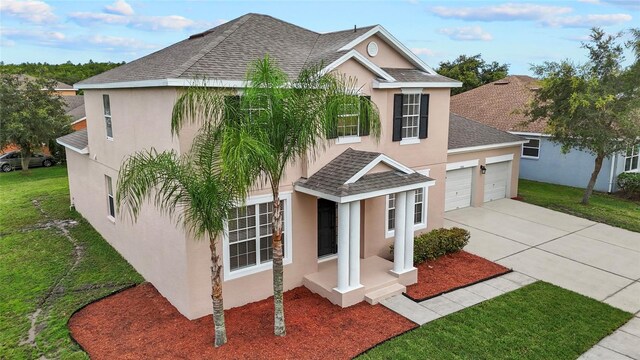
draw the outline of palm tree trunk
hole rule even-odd
[[[603,154],[597,154],[595,161],[594,171],[593,171],[590,179],[586,189],[585,190],[582,201],[581,203],[585,205],[589,205],[589,199],[593,191],[599,172],[600,172],[605,155]]]
[[[211,261],[211,277],[212,289],[213,317],[215,332],[215,348],[224,345],[227,341],[224,313],[221,278],[220,279],[221,267],[216,246],[217,241],[215,236],[209,236],[210,241]]]
[[[283,257],[282,234],[282,220],[280,210],[281,206],[278,189],[274,188],[273,193],[274,202],[273,203],[273,235],[272,239],[273,259],[273,276],[274,298],[274,334],[277,336],[286,336],[283,296]]]

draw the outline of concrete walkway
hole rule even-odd
[[[380,303],[386,307],[416,323],[422,325],[429,322],[452,313],[477,304],[508,292],[512,291],[536,281],[535,279],[526,275],[516,272],[512,272],[507,274],[432,298],[418,303],[402,295],[396,295],[383,300]]]

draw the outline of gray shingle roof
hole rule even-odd
[[[441,75],[433,74],[429,74],[421,70],[415,69],[384,68],[381,68],[388,73],[399,82],[458,82],[458,81]]]
[[[366,32],[372,27],[322,34],[317,33],[266,15],[256,14],[247,14],[202,33],[193,35],[189,38],[141,58],[80,82],[77,84],[94,84],[175,78],[203,78],[222,80],[244,80],[247,67],[253,61],[268,53],[290,77],[295,77],[303,67],[321,62],[328,65],[344,53],[337,50]]]
[[[315,173],[307,179],[297,180],[296,185],[311,190],[338,197],[353,195],[374,191],[427,182],[433,180],[419,173],[406,174],[402,172],[393,170],[364,175],[360,179],[353,183],[344,185],[352,176],[356,174],[380,155],[380,153],[374,152],[359,151],[349,148]]]
[[[66,135],[59,138],[57,140],[58,143],[66,147],[71,147],[80,150],[82,150],[88,147],[88,139],[87,130],[83,129]]]
[[[84,104],[84,95],[76,95],[74,96],[66,96],[62,97],[65,103],[65,107],[64,109],[67,115],[71,116],[72,122],[86,117],[86,114]]]
[[[449,129],[448,150],[457,149],[477,146],[510,143],[526,140],[524,138],[505,132],[461,116],[450,112]]]

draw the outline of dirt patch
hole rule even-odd
[[[213,323],[211,315],[190,322],[183,316],[150,284],[143,284],[93,303],[76,313],[68,322],[72,336],[88,353],[92,359],[138,359],[143,358],[164,359],[187,358],[242,359],[349,359],[376,344],[415,327],[414,323],[380,305],[372,306],[364,302],[344,310],[301,286],[285,293],[285,313],[287,325],[287,336],[282,338],[273,335],[273,298],[268,299],[225,311],[228,343],[219,349],[213,346]]]
[[[483,258],[463,251],[460,251],[455,253],[443,256],[435,260],[425,262],[417,266],[418,272],[418,282],[407,287],[406,295],[413,300],[420,301],[490,278],[509,272],[511,270],[507,268]]]

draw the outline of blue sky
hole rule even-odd
[[[422,1],[418,0],[368,1],[143,1],[130,0],[84,1],[1,0],[0,5],[0,59],[6,63],[33,62],[47,62],[52,63],[98,61],[130,61],[183,39],[190,35],[250,12],[267,14],[318,32],[328,32],[379,23],[432,66],[436,68],[440,61],[453,59],[462,54],[472,55],[481,53],[485,60],[511,64],[511,74],[527,74],[531,65],[568,58],[580,63],[586,54],[579,42],[587,39],[591,27],[600,26],[611,33],[632,27],[640,27],[640,0],[511,1]]]

